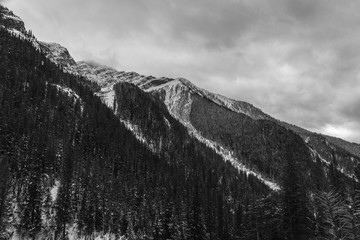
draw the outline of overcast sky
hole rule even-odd
[[[119,70],[134,71],[146,75],[176,77],[185,77],[200,87],[239,100],[250,102],[272,116],[308,129],[314,131],[339,137],[360,143],[360,0],[184,0],[24,0],[0,0],[5,5],[24,20],[27,28],[32,30],[39,40],[59,43],[67,47],[76,60],[91,60],[114,67]]]

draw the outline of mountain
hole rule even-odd
[[[114,87],[117,83],[124,82],[132,83],[137,86],[142,90],[158,97],[166,106],[169,112],[185,126],[186,126],[190,133],[200,141],[205,143],[214,149],[226,159],[234,163],[238,168],[258,176],[274,189],[279,188],[274,180],[274,174],[268,174],[261,176],[262,171],[258,169],[260,166],[250,167],[244,164],[244,154],[236,153],[241,151],[240,147],[233,147],[234,143],[226,143],[217,137],[206,134],[199,124],[194,124],[194,115],[192,110],[197,101],[205,99],[212,103],[215,108],[221,108],[230,111],[232,116],[241,119],[245,115],[255,121],[260,122],[259,120],[267,120],[272,122],[276,125],[282,126],[294,132],[302,138],[309,149],[311,154],[314,158],[318,156],[325,165],[329,165],[334,155],[336,155],[339,170],[351,177],[354,175],[354,170],[360,159],[360,145],[324,135],[311,132],[291,124],[276,119],[250,104],[245,102],[233,100],[218,94],[214,94],[197,87],[189,81],[183,78],[173,79],[163,77],[161,78],[156,78],[152,76],[144,76],[134,72],[128,72],[118,71],[114,69],[94,63],[83,62],[83,61],[75,63],[69,54],[62,55],[53,54],[57,52],[47,50],[46,45],[42,44],[42,48],[54,62],[64,65],[66,70],[72,73],[85,77],[91,82],[95,83],[99,86],[98,90],[95,90],[96,94],[102,98],[104,103],[115,111],[117,106],[113,104],[116,97]],[[227,125],[227,119],[223,119],[221,124],[216,127],[221,128]],[[57,45],[55,49],[62,49],[60,52],[68,53],[66,49]],[[233,141],[244,141],[238,138]],[[247,126],[237,126],[243,129]]]
[[[76,62],[65,48],[58,44],[39,42],[24,26],[24,22],[0,4],[0,164],[0,237],[5,239],[192,239],[315,239],[336,232],[339,236],[347,231],[336,226],[350,226],[353,212],[341,204],[348,204],[358,211],[355,199],[359,173],[359,146],[345,141],[314,133],[275,119],[248,103],[230,99],[199,88],[186,79],[159,78],[141,75],[134,72],[123,72],[91,62]],[[330,205],[343,207],[335,214],[341,214],[326,228],[324,224],[332,219],[327,214]],[[331,189],[339,195],[327,195]]]
[[[243,214],[242,206],[254,205],[250,199],[259,199],[270,194],[269,189],[255,178],[239,172],[220,158],[215,152],[190,136],[186,128],[170,115],[165,107],[154,98],[131,85],[119,85],[117,91],[122,92],[121,110],[128,113],[131,120],[121,123],[111,110],[103,104],[97,96],[93,94],[86,79],[68,73],[47,59],[45,54],[33,45],[32,39],[23,38],[4,26],[0,31],[0,140],[0,234],[2,239],[74,239],[103,237],[129,239],[137,237],[144,239],[190,238],[194,239],[223,238],[231,231],[238,232],[234,227],[240,221],[233,218],[235,214]],[[162,144],[153,148],[143,140],[135,127],[137,123],[146,135],[165,139]],[[244,216],[254,215],[255,211],[248,211]],[[271,234],[264,227],[263,234]]]

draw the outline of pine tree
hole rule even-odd
[[[189,234],[188,239],[191,240],[207,240],[207,236],[204,221],[201,204],[200,195],[199,190],[198,183],[195,183],[195,189],[193,195],[192,203],[188,221]]]
[[[298,158],[296,150],[292,150],[294,146],[289,146],[287,164],[284,170],[283,193],[283,205],[284,225],[284,229],[285,233],[288,238],[293,240],[297,239],[301,240],[310,238],[310,228],[309,217],[310,215],[308,207],[308,201],[306,191],[305,183],[304,181],[301,163]]]
[[[324,216],[324,222],[322,228],[325,230],[324,235],[325,239],[346,239],[350,237],[350,234],[348,230],[349,226],[349,214],[344,201],[342,199],[341,195],[333,190],[327,192],[318,192],[316,196],[318,200],[320,210]]]
[[[70,223],[71,217],[71,186],[73,171],[73,165],[72,156],[70,153],[66,156],[65,156],[62,168],[62,175],[58,192],[56,207],[57,213],[57,220],[58,232],[64,239],[66,235],[66,224]]]
[[[8,160],[5,156],[5,154],[1,154],[0,157],[0,239],[4,238],[5,240],[6,236],[6,231],[8,220],[8,213],[9,215],[8,208],[8,196],[9,184],[8,182],[10,177]]]

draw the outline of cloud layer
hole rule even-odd
[[[66,46],[77,60],[94,60],[121,70],[136,71],[140,73],[158,76],[185,77],[202,87],[235,99],[249,101],[275,117],[315,131],[344,138],[351,141],[360,142],[360,16],[358,12],[360,0],[348,0],[344,2],[336,0],[196,0],[95,0],[59,1],[37,0],[8,0],[3,3],[24,19],[25,23],[40,40],[58,42]]]

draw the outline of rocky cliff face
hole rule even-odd
[[[26,31],[24,22],[10,10],[0,5],[0,25],[6,26],[6,28],[10,29],[14,29],[20,32],[25,33]]]
[[[59,44],[55,43],[38,42],[41,44],[41,48],[46,54],[47,58],[51,59],[59,65],[63,67],[69,67],[75,65],[76,65],[76,63],[69,53],[67,49]]]
[[[22,39],[28,40],[36,49],[40,50],[40,46],[39,43],[36,38],[32,35],[31,31],[27,31],[25,27],[25,25],[21,18],[20,18],[7,8],[0,5],[0,27],[2,27],[12,34]]]

